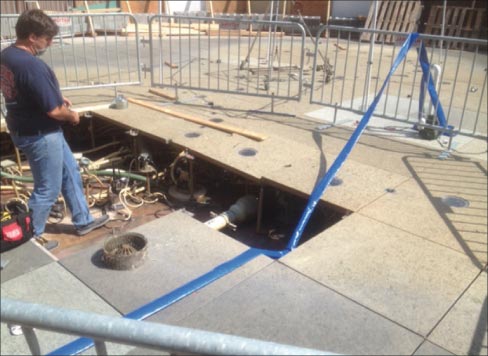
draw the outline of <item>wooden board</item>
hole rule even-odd
[[[408,33],[417,31],[418,23],[422,10],[421,2],[417,0],[413,1],[393,1],[381,0],[377,2],[377,14],[376,29],[381,31],[402,32]],[[376,35],[376,42],[394,43],[396,35],[380,33]],[[374,19],[374,2],[372,2],[364,28],[373,29]],[[362,33],[360,39],[363,41],[370,41],[372,34],[370,33]]]
[[[153,34],[157,35],[161,34],[163,36],[185,36],[202,35],[203,32],[194,29],[187,25],[176,25],[170,26],[168,24],[159,28],[159,26],[153,26],[152,28]],[[126,35],[135,34],[136,30],[134,24],[129,24],[121,30],[121,35]],[[141,35],[141,33],[149,33],[149,25],[145,24],[138,24],[138,31]]]
[[[229,133],[236,134],[258,141],[263,141],[266,137],[266,136],[237,127],[225,124],[217,123],[196,117],[169,109],[136,99],[128,98],[128,102],[132,103],[148,108],[179,118],[195,123],[216,129],[222,131]]]
[[[486,15],[486,9],[465,7],[446,6],[444,30],[444,36],[451,37],[478,38],[486,38],[486,28],[483,28],[483,20]],[[438,35],[442,35],[443,6],[438,5],[431,8],[425,30],[425,34]],[[458,41],[449,41],[449,48],[461,48],[462,43]],[[426,41],[427,44],[436,46],[439,45],[438,41]],[[467,45],[463,49],[469,49],[473,46]]]
[[[159,32],[159,26],[161,29],[161,33],[164,35],[172,35],[176,34],[189,35],[201,34],[205,33],[209,31],[219,31],[219,24],[182,24],[168,23],[164,22],[160,24],[154,21],[152,28],[153,32]],[[134,24],[129,24],[120,32],[127,34],[134,34],[136,29]],[[149,33],[149,24],[138,24],[138,29],[139,33]]]

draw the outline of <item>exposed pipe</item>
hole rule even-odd
[[[3,178],[10,179],[16,181],[28,183],[32,183],[34,179],[30,176],[22,176],[12,175],[2,171],[0,171],[0,177]],[[115,175],[119,177],[125,177],[143,182],[146,182],[146,177],[126,172],[116,171]],[[91,171],[88,173],[100,176],[113,176],[115,173],[110,170],[103,170],[101,171]]]
[[[429,102],[429,108],[426,114],[425,107],[425,100],[427,97],[427,95],[423,96],[422,109],[419,113],[419,124],[426,124],[426,117],[429,115],[436,115],[436,111],[433,106],[432,99]],[[432,75],[432,80],[434,84],[436,90],[438,90],[440,82],[441,73],[441,69],[440,65],[435,64],[430,66],[431,71]],[[427,87],[430,83],[424,83],[424,82],[420,85],[425,85],[425,90],[427,93]],[[435,109],[437,109],[438,103],[437,101],[435,104]]]
[[[433,64],[432,66],[431,64],[432,73],[432,77],[435,87],[436,91],[438,92],[440,82],[441,72],[441,66],[437,64]],[[429,114],[433,115],[435,114],[433,106],[432,100],[430,100],[429,109]],[[436,101],[435,105],[437,109],[437,107],[439,103],[437,102]]]
[[[139,175],[131,173],[115,170],[115,174],[116,176],[120,177],[124,177],[140,181],[142,182],[146,182],[146,177]],[[99,170],[95,171],[89,171],[90,174],[93,174],[99,176],[113,176],[114,172],[111,170]]]
[[[238,223],[241,223],[251,218],[256,216],[258,207],[258,200],[255,196],[251,195],[246,195],[237,200],[228,210],[213,218],[204,223],[206,225],[215,230],[219,230],[229,225],[233,226]]]

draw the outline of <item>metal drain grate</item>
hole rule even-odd
[[[257,154],[257,150],[256,150],[252,148],[243,148],[245,149],[241,149],[238,153],[242,156],[250,157],[251,156],[255,156]]]
[[[185,134],[185,137],[190,138],[196,138],[201,136],[201,134],[197,132],[189,132]]]
[[[101,257],[102,261],[107,267],[118,270],[126,270],[136,268],[142,264],[147,253],[147,239],[142,234],[134,233],[127,233],[119,236],[109,238],[104,244],[103,253]]]
[[[446,196],[441,198],[441,201],[445,204],[451,207],[461,208],[465,208],[469,207],[469,201],[463,198],[455,196]]]

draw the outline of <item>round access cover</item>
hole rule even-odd
[[[135,268],[142,264],[147,253],[147,239],[141,234],[132,232],[109,238],[106,242],[105,242],[101,259],[107,267],[118,270],[126,270]]]

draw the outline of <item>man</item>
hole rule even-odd
[[[29,162],[34,181],[34,189],[29,201],[29,208],[31,212],[35,239],[41,242],[47,242],[42,237],[51,208],[61,192],[72,215],[72,221],[78,235],[83,235],[105,224],[110,219],[107,215],[94,219],[90,213],[84,194],[81,178],[77,163],[64,137],[61,125],[66,124],[77,125],[80,119],[78,113],[70,110],[71,102],[61,94],[57,78],[48,65],[38,58],[51,45],[53,37],[57,35],[59,29],[55,22],[41,10],[33,9],[21,14],[15,27],[17,39],[15,43],[1,52],[1,89],[6,101],[7,115],[6,122],[13,142],[26,156]],[[45,248],[53,248],[57,246],[57,241],[52,241]]]

